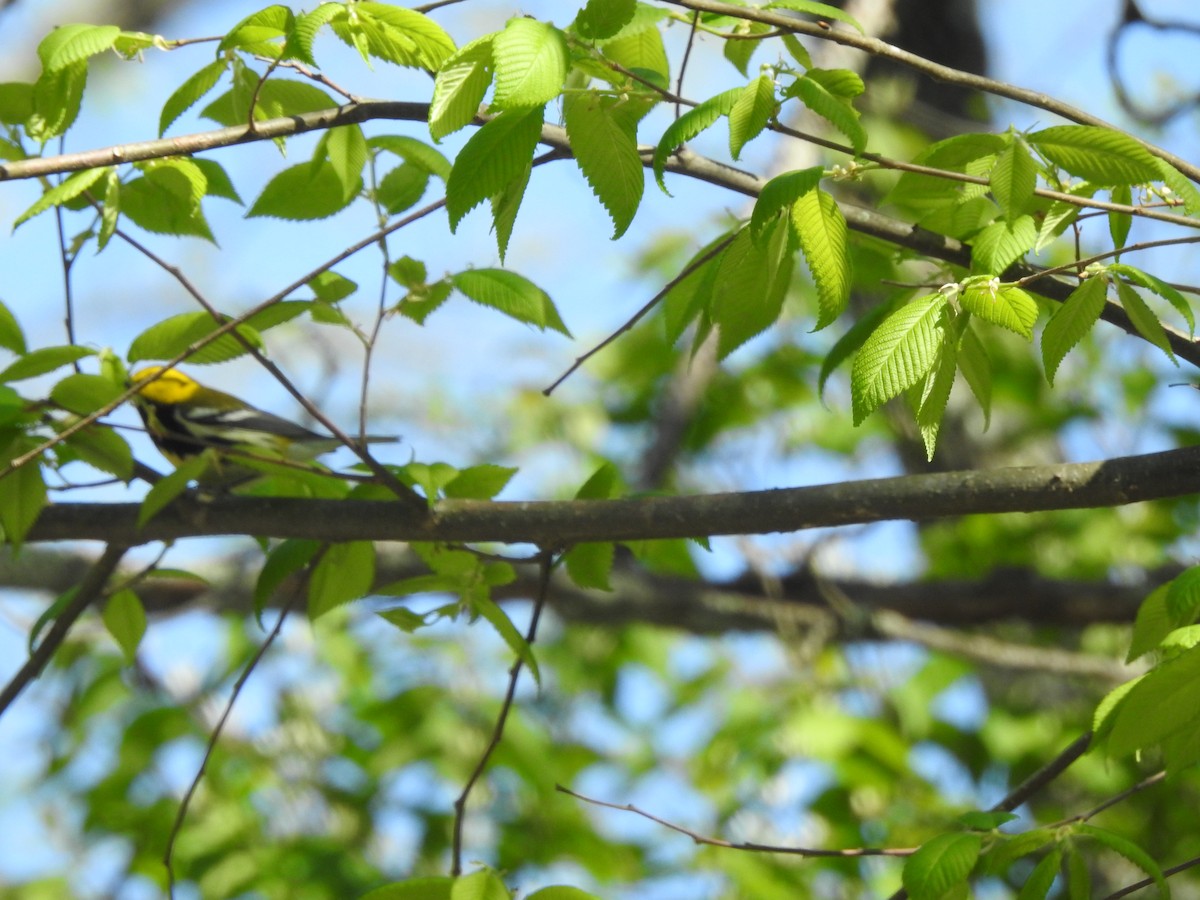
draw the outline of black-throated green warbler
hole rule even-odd
[[[131,375],[132,384],[154,378],[139,388],[132,398],[150,436],[162,454],[175,465],[210,448],[244,458],[257,456],[273,460],[306,461],[343,445],[337,438],[315,432],[279,416],[256,408],[233,395],[207,387],[174,368],[150,365]],[[385,436],[367,436],[367,443],[395,442],[398,438]],[[236,474],[225,465],[225,475]]]

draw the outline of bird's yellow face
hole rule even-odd
[[[131,375],[131,382],[136,383],[151,377],[157,378],[138,389],[138,396],[151,403],[162,404],[177,404],[186,402],[192,399],[200,388],[199,384],[191,378],[175,369],[161,366],[149,366],[141,369]]]

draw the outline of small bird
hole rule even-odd
[[[244,457],[258,456],[277,460],[306,461],[344,445],[339,439],[312,431],[296,423],[257,408],[230,394],[204,386],[179,370],[161,366],[149,366],[132,373],[131,384],[154,378],[139,388],[132,399],[153,441],[163,455],[175,466],[209,448],[236,452]],[[388,436],[366,436],[366,443],[396,442],[399,438]],[[247,477],[243,469],[236,481]]]

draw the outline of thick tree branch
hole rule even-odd
[[[1104,507],[1200,493],[1200,446],[1105,461],[914,475],[788,489],[690,496],[571,501],[443,501],[427,514],[387,502],[234,497],[211,500],[184,498],[138,529],[138,504],[65,504],[47,507],[28,535],[27,542],[90,539],[135,544],[197,536],[236,534],[341,541],[355,540],[492,541],[560,547],[583,541],[619,541],[733,534],[761,534],[893,520],[920,521],[979,513],[1025,512]]]

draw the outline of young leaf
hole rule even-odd
[[[137,523],[138,527],[142,527],[177,497],[186,491],[190,482],[200,480],[213,464],[212,454],[207,451],[185,460],[173,471],[151,486],[140,506]]]
[[[536,683],[540,685],[541,681],[540,670],[531,646],[515,627],[505,612],[488,596],[481,592],[472,592],[472,596],[468,598],[471,609],[482,617],[490,624],[509,647],[527,666]]]
[[[205,66],[185,80],[171,95],[164,104],[160,115],[159,130],[159,137],[185,112],[209,92],[215,86],[229,66],[229,61],[225,56]]]
[[[1105,306],[1107,286],[1104,277],[1090,277],[1081,282],[1054,313],[1042,331],[1042,356],[1048,383],[1052,384],[1058,368],[1064,357],[1094,326]]]
[[[61,69],[43,71],[34,84],[33,97],[34,110],[24,126],[30,137],[42,143],[62,134],[71,127],[78,115],[87,79],[88,67],[86,61],[80,61]]]
[[[337,170],[329,162],[311,163],[298,164],[285,169],[273,176],[246,214],[247,218],[270,217],[295,221],[303,221],[327,218],[347,207],[361,188],[361,181],[355,184],[348,198],[346,188]]]
[[[1115,281],[1119,300],[1126,313],[1140,335],[1150,343],[1162,350],[1172,362],[1178,365],[1166,333],[1156,314],[1152,311],[1138,292],[1118,277]]]
[[[304,569],[319,551],[321,546],[320,542],[311,540],[288,539],[273,547],[265,559],[256,582],[254,592],[254,608],[256,620],[262,625],[262,613],[267,603],[287,578]]]
[[[905,863],[902,874],[902,883],[913,900],[939,900],[956,885],[965,884],[979,856],[982,846],[982,836],[976,833],[942,833],[923,844]]]
[[[405,161],[445,182],[451,170],[451,163],[442,153],[427,143],[411,137],[398,135],[382,135],[369,138],[367,143],[370,148],[385,151],[396,155]]]
[[[971,279],[960,296],[961,307],[984,320],[1008,329],[1028,339],[1032,339],[1032,329],[1038,314],[1037,304],[1029,294],[1014,286],[1000,286],[995,279]]]
[[[566,77],[569,55],[565,36],[554,26],[531,18],[520,17],[509,20],[503,30],[494,36],[492,48],[495,70],[495,106],[505,109],[541,107],[559,95]]]
[[[1150,876],[1157,885],[1160,896],[1168,897],[1170,893],[1163,871],[1150,854],[1141,847],[1118,834],[1087,823],[1081,823],[1075,827],[1078,834],[1089,837],[1120,855]]]
[[[663,192],[669,194],[663,179],[663,172],[667,159],[679,146],[695,137],[713,124],[721,117],[728,114],[743,93],[744,88],[733,88],[710,98],[682,115],[669,126],[660,140],[653,157],[653,167],[656,179]]]
[[[16,218],[13,225],[14,229],[24,222],[49,209],[62,204],[83,194],[110,171],[109,167],[101,167],[76,172],[48,190],[32,205]]]
[[[783,8],[811,15],[823,20],[830,19],[843,22],[850,25],[861,33],[865,34],[863,27],[851,16],[840,8],[814,0],[773,0],[764,7],[768,9]]]
[[[745,144],[761,133],[775,113],[777,106],[773,80],[764,74],[752,81],[743,89],[729,112],[730,150],[733,159],[738,159]]]
[[[62,408],[79,415],[87,415],[107,405],[123,393],[124,387],[102,376],[83,373],[74,373],[61,380],[51,389],[50,398],[53,402]]]
[[[127,482],[132,479],[134,471],[132,452],[127,442],[117,433],[106,427],[94,426],[78,431],[65,440],[65,447],[77,458],[102,472],[110,474],[123,481]]]
[[[15,548],[19,548],[28,532],[36,522],[47,501],[47,493],[38,458],[12,471],[0,480],[0,525],[3,529],[3,539]],[[6,466],[16,457],[29,450],[37,444],[18,439],[8,448],[0,464]]]
[[[414,206],[426,193],[430,179],[429,173],[420,167],[407,162],[404,162],[387,173],[380,179],[375,192],[375,197],[386,212],[390,215],[395,215]]]
[[[506,110],[480,128],[467,142],[456,158],[446,185],[446,204],[452,232],[467,213],[484,200],[497,194],[522,177],[528,167],[541,132],[542,122],[542,108]]]
[[[896,298],[892,300],[876,305],[851,326],[851,328],[836,341],[823,360],[818,379],[818,394],[823,398],[824,388],[828,379],[836,368],[852,354],[858,351],[883,320],[895,310]]]
[[[1082,125],[1065,125],[1051,127],[1028,135],[1027,140],[1048,160],[1070,173],[1097,185],[1137,184],[1157,180],[1160,171],[1154,158],[1142,145],[1129,135],[1106,128]]]
[[[836,74],[817,69],[811,69],[797,80],[787,91],[788,96],[797,96],[809,109],[827,120],[850,141],[855,153],[859,153],[865,148],[868,137],[859,120],[859,114],[846,97],[830,91],[828,75]]]
[[[121,33],[121,29],[114,25],[97,25],[76,23],[57,27],[42,40],[37,49],[39,58],[45,71],[56,72],[65,69],[112,48]]]
[[[1022,886],[1017,896],[1017,900],[1044,900],[1058,875],[1062,864],[1062,852],[1058,847],[1054,847],[1039,861]]]
[[[309,581],[308,598],[308,614],[311,622],[335,608],[366,596],[373,586],[375,573],[375,545],[369,541],[355,541],[329,545],[314,567]]]
[[[533,325],[542,330],[550,328],[570,337],[570,333],[561,319],[549,295],[525,278],[513,272],[501,269],[484,268],[467,270],[450,276],[451,283],[467,297],[480,305],[491,307],[518,321]]]
[[[564,554],[564,560],[568,575],[573,583],[579,588],[611,591],[610,576],[615,557],[615,544],[610,542],[588,542],[575,545]]]
[[[1022,257],[1032,248],[1037,238],[1037,229],[1031,216],[1023,215],[1011,221],[1003,220],[994,222],[978,234],[972,243],[972,267],[976,272],[1000,275],[1013,263]]]
[[[861,424],[867,415],[888,400],[900,394],[924,378],[937,362],[946,330],[945,310],[948,300],[940,292],[913,301],[889,316],[865,342],[853,364],[851,385],[854,425]]]
[[[76,345],[65,345],[40,348],[33,350],[15,360],[0,372],[0,383],[19,381],[43,375],[88,356],[96,354],[94,350]]]
[[[637,147],[636,131],[637,125],[636,110],[619,98],[590,92],[567,94],[564,99],[564,120],[576,162],[597,197],[608,212],[614,223],[613,239],[620,237],[628,228],[642,199],[645,183],[642,164]]]
[[[766,223],[773,218],[782,209],[791,207],[801,196],[816,188],[824,174],[824,169],[819,166],[791,171],[775,177],[768,181],[760,191],[752,213],[750,226],[753,236],[757,239]]]
[[[444,493],[447,498],[456,498],[489,500],[496,496],[507,484],[518,470],[514,468],[495,465],[478,465],[461,470],[444,488]]]
[[[1168,585],[1160,585],[1147,596],[1139,606],[1132,632],[1129,649],[1125,661],[1129,663],[1158,647],[1163,639],[1176,627],[1176,619],[1169,611],[1167,603]]]
[[[1112,726],[1107,742],[1109,752],[1115,756],[1128,755],[1139,749],[1150,749],[1180,729],[1193,728],[1200,717],[1200,648],[1195,648],[1160,664],[1132,687],[1116,709]]]
[[[1114,248],[1120,249],[1124,247],[1132,225],[1132,215],[1128,213],[1122,213],[1110,211],[1107,216]],[[1128,185],[1118,185],[1111,189],[1111,202],[1127,206],[1132,206],[1132,191]]]
[[[586,40],[604,39],[615,35],[632,20],[637,8],[637,0],[590,0],[578,14],[574,22],[574,27],[577,34]]]
[[[990,427],[990,408],[992,396],[992,374],[991,363],[985,347],[968,323],[963,332],[958,354],[958,365],[969,387],[979,404],[984,415],[984,432]]]
[[[1037,240],[1033,248],[1035,253],[1039,253],[1055,239],[1064,232],[1066,228],[1077,220],[1082,210],[1077,204],[1057,200],[1052,202],[1045,213],[1040,226]],[[1090,198],[1096,192],[1096,187],[1086,182],[1081,182],[1068,188],[1066,192],[1074,196]]]
[[[134,339],[127,354],[128,362],[174,358],[220,326],[208,312],[199,311],[170,317],[149,327]],[[225,334],[187,357],[189,362],[197,364],[209,364],[233,359],[246,353],[245,345],[231,334]],[[265,325],[280,324],[279,317],[293,318],[303,312],[308,306],[302,302],[279,304],[282,308],[273,313],[274,320],[260,319]],[[265,345],[257,328],[243,322],[236,329],[248,343],[260,349]]]
[[[928,460],[932,460],[936,447],[937,439],[957,370],[958,342],[952,332],[942,343],[936,364],[922,382],[909,391],[916,421]]]
[[[792,206],[791,223],[796,237],[817,289],[819,312],[813,331],[822,329],[837,319],[846,307],[849,297],[851,274],[846,221],[834,198],[818,188],[801,195]]]
[[[712,322],[720,328],[718,354],[722,358],[775,322],[779,317],[792,270],[792,255],[789,251],[788,230],[786,223],[779,220],[768,226],[762,240],[755,242],[748,228],[743,228],[723,254],[714,277],[711,302]]]
[[[1113,274],[1121,276],[1138,285],[1149,290],[1165,299],[1183,316],[1189,327],[1189,331],[1194,335],[1195,327],[1195,319],[1190,303],[1178,289],[1156,277],[1135,267],[1123,263],[1119,263],[1109,267],[1109,271]]]
[[[512,232],[532,171],[532,162],[526,164],[520,175],[501,190],[490,198],[498,251],[501,262],[505,260]]]
[[[0,347],[18,354],[24,354],[26,350],[26,342],[20,326],[8,306],[0,302]]]
[[[356,48],[364,57],[373,56],[397,65],[434,72],[455,52],[454,42],[436,22],[417,10],[380,2],[356,2],[352,7],[354,15],[350,16],[350,8],[331,17],[330,22],[335,34],[347,44]]]
[[[993,195],[1009,221],[1013,221],[1025,211],[1033,197],[1036,184],[1036,165],[1022,139],[1015,134],[1006,148],[997,157],[989,177]]]
[[[333,128],[328,131],[324,143],[325,153],[331,167],[341,182],[344,200],[349,203],[362,189],[362,173],[368,157],[367,144],[361,128],[357,124]]]
[[[147,620],[144,608],[138,596],[132,590],[124,589],[116,592],[107,599],[102,616],[106,628],[123,652],[127,664],[131,665],[135,662],[137,650],[146,630]]]

